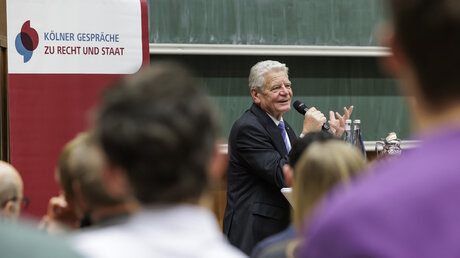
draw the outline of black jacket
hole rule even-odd
[[[224,216],[223,231],[231,243],[249,255],[256,244],[265,238],[281,231],[290,224],[290,205],[280,191],[281,188],[286,187],[282,170],[283,165],[287,163],[287,151],[281,133],[271,118],[258,105],[254,104],[233,125],[229,139],[229,162],[228,173],[227,204]],[[292,144],[297,138],[293,130],[286,121],[284,121],[287,133]]]

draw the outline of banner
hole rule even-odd
[[[9,106],[11,159],[13,165],[17,168],[24,180],[24,194],[31,199],[27,215],[40,216],[46,213],[48,199],[60,192],[54,177],[58,156],[63,146],[78,133],[89,128],[91,109],[95,108],[101,93],[109,83],[123,75],[136,73],[141,67],[149,64],[148,20],[146,0],[80,0],[76,1],[64,0],[7,0],[7,6]]]

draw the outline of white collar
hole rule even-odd
[[[282,117],[281,116],[281,120],[278,120],[268,113],[267,112],[268,115],[273,121],[276,125],[277,127],[281,121],[284,121]]]

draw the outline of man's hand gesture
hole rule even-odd
[[[329,111],[330,120],[328,122],[332,131],[336,137],[342,137],[343,134],[345,130],[345,121],[349,119],[350,119],[354,106],[350,106],[348,109],[344,106],[344,112],[343,116],[341,115],[337,112],[335,112],[335,116],[333,111]]]

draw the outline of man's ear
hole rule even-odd
[[[227,169],[228,163],[228,153],[224,153],[221,149],[221,145],[223,144],[223,139],[222,141],[221,139],[216,141],[214,148],[213,153],[208,165],[208,175],[211,180],[219,180],[225,173]]]
[[[71,202],[66,198],[67,203],[69,204],[73,204],[73,205],[78,217],[81,218],[83,217],[85,213],[89,210],[89,207],[86,199],[82,192],[81,185],[78,181],[74,180],[72,183],[72,187],[74,198]]]
[[[380,27],[381,40],[381,45],[388,48],[390,51],[390,55],[385,57],[380,58],[381,64],[384,70],[388,72],[392,76],[397,78],[401,76],[401,72],[406,68],[407,63],[407,59],[405,54],[396,36],[394,29],[389,25],[384,25]]]
[[[126,174],[125,174],[124,170],[119,167],[109,163],[107,163],[102,170],[101,181],[103,186],[105,190],[112,198],[119,199],[125,199],[129,195],[131,195],[131,189],[129,181]]]
[[[7,201],[5,205],[1,210],[1,217],[3,217],[6,221],[13,220],[19,214],[19,210],[18,212],[19,207],[14,201],[10,200],[11,201]]]
[[[289,187],[293,186],[292,185],[293,173],[293,169],[290,165],[286,164],[283,167],[283,171],[285,182],[285,184]]]
[[[259,104],[261,102],[260,99],[259,94],[262,94],[255,89],[251,88],[251,95],[254,103]]]

